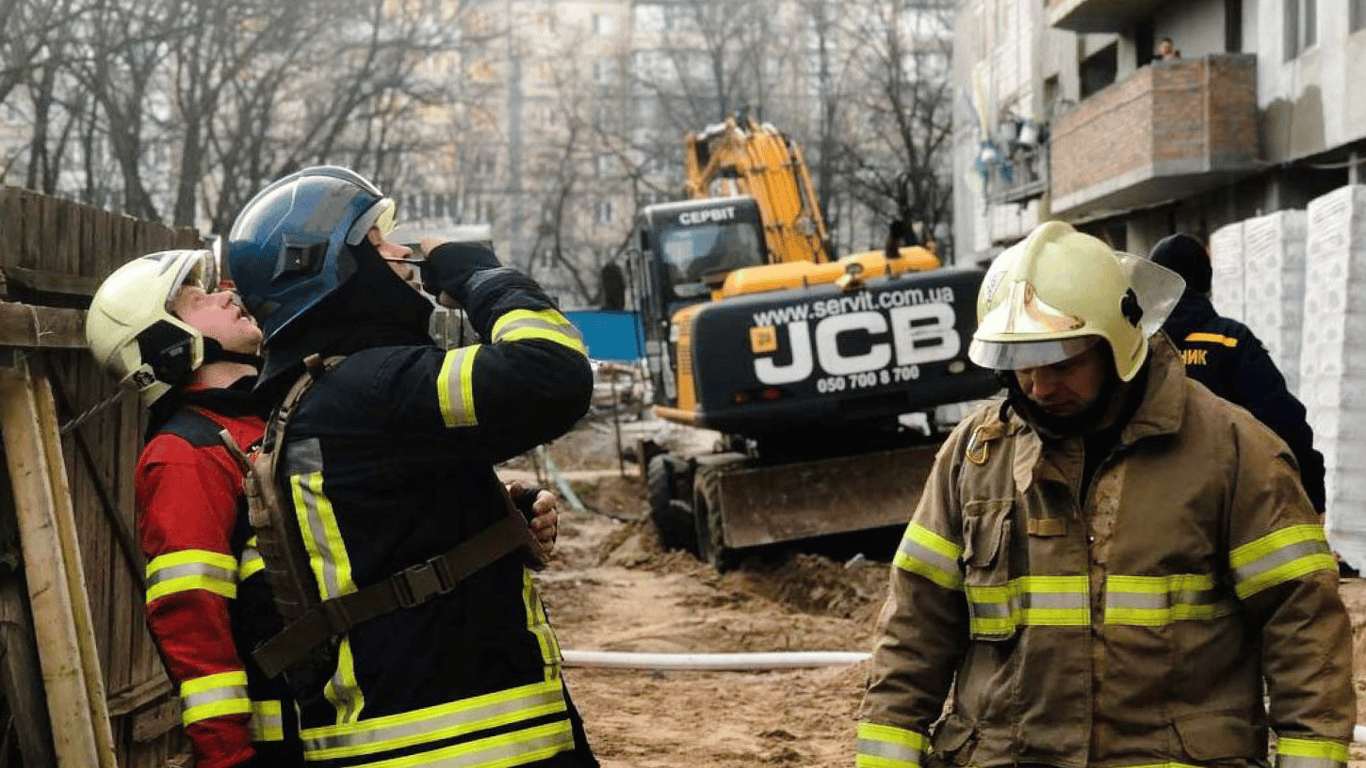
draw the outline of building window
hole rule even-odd
[[[1295,58],[1317,43],[1317,27],[1316,0],[1285,0],[1285,17],[1284,21],[1285,39],[1285,57],[1287,61]]]
[[[611,224],[614,220],[614,216],[613,207],[611,201],[600,201],[595,204],[594,215],[594,219],[597,224]]]
[[[603,13],[598,13],[593,15],[593,26],[594,34],[598,36],[606,36],[612,34],[613,30],[612,18],[609,14]]]
[[[1366,28],[1366,0],[1349,0],[1349,22],[1351,31],[1356,31]]]

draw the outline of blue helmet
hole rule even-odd
[[[362,243],[371,227],[392,228],[394,205],[376,186],[355,172],[332,165],[306,168],[278,180],[259,192],[241,211],[229,233],[227,252],[228,270],[239,294],[262,328],[265,343],[345,283],[357,270],[350,247]]]

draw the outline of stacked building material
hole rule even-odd
[[[1298,394],[1305,297],[1306,212],[1302,210],[1286,210],[1243,221],[1243,249],[1244,261],[1243,282],[1244,296],[1243,321],[1264,344],[1272,359],[1285,377],[1289,391]]]
[[[1327,529],[1335,549],[1352,567],[1366,571],[1366,185],[1348,185],[1309,203],[1302,346],[1300,372],[1300,396],[1306,406],[1318,449],[1323,453],[1327,471]]]
[[[1222,315],[1241,320],[1245,317],[1244,257],[1245,246],[1244,222],[1237,222],[1218,229],[1211,236],[1209,246],[1212,269],[1211,296],[1216,310]]]

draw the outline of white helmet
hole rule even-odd
[[[87,314],[85,330],[88,346],[99,364],[119,380],[120,385],[141,395],[144,405],[149,406],[174,387],[183,384],[204,361],[204,338],[200,332],[175,316],[170,309],[181,286],[191,285],[211,292],[218,286],[215,256],[209,250],[173,250],[149,254],[133,260],[113,272],[97,290]]]
[[[1181,295],[1185,282],[1172,271],[1132,255],[1115,251],[1099,239],[1077,231],[1064,222],[1052,221],[1039,225],[1027,238],[996,257],[983,281],[978,298],[978,326],[969,349],[969,357],[980,366],[997,370],[1015,370],[1053,364],[1077,355],[1102,338],[1109,344],[1116,372],[1122,381],[1130,381],[1142,366],[1148,352],[1148,338],[1160,328]]]

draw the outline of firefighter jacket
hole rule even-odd
[[[226,416],[207,407],[222,390],[195,393],[206,406],[181,406],[150,438],[140,456],[135,477],[138,534],[147,563],[146,622],[171,679],[178,688],[183,722],[198,768],[221,768],[247,763],[256,754],[260,765],[289,767],[302,764],[293,707],[281,682],[265,680],[247,653],[281,626],[262,572],[260,556],[253,549],[241,494],[243,473],[217,433],[226,428],[244,451],[254,450],[263,433],[263,419],[252,415]]]
[[[359,624],[336,636],[312,674],[292,668],[285,674],[298,702],[306,762],[331,766],[596,766],[562,680],[560,649],[522,553],[509,554],[451,585],[428,562],[506,515],[506,499],[493,465],[564,434],[587,410],[593,377],[579,333],[531,280],[507,270],[485,278],[469,318],[485,343],[446,350],[432,344],[360,348],[319,376],[287,422],[277,481],[289,507],[284,518],[297,520],[321,599],[339,597],[403,572],[415,603]]]
[[[1253,417],[1186,379],[1176,351],[1161,334],[1154,335],[1143,399],[1100,465],[1082,499],[1083,438],[1048,439],[1014,414],[1002,423],[999,402],[974,411],[946,440],[894,559],[888,601],[882,614],[858,730],[857,765],[873,767],[1038,765],[1111,768],[1267,765],[1268,725],[1278,737],[1276,765],[1285,768],[1345,768],[1355,719],[1349,620],[1337,590],[1337,568],[1284,445]]]
[[[1285,380],[1261,342],[1247,326],[1235,320],[1217,315],[1208,295],[1186,291],[1163,327],[1182,353],[1187,376],[1203,384],[1217,395],[1247,409],[1287,443],[1296,458],[1304,486],[1314,508],[1321,513],[1325,508],[1325,466],[1323,456],[1313,446],[1313,431],[1307,422],[1305,406],[1289,391]]]

